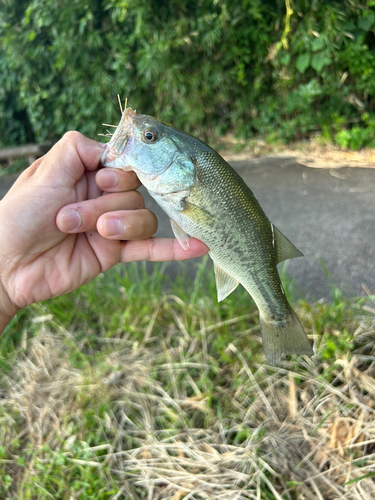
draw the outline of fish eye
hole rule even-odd
[[[158,131],[152,128],[148,128],[143,131],[142,138],[145,142],[151,143],[156,141],[158,138]]]

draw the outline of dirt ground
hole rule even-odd
[[[294,157],[297,163],[312,168],[333,168],[352,167],[375,168],[375,149],[367,148],[358,151],[348,150],[344,150],[338,146],[322,142],[321,139],[314,138],[307,141],[293,143],[288,145],[279,144],[271,145],[261,140],[255,140],[245,144],[230,136],[226,136],[221,139],[219,143],[218,152],[228,161],[238,161],[267,156],[276,157]]]

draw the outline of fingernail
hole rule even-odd
[[[107,189],[116,187],[118,183],[118,177],[115,172],[114,172],[110,170],[102,169],[98,175],[99,175],[100,185],[103,189]]]
[[[67,231],[72,231],[78,229],[81,225],[82,221],[80,216],[78,212],[74,210],[70,209],[66,210],[61,217],[61,224],[63,228]]]
[[[107,218],[104,224],[104,229],[107,236],[119,236],[124,234],[125,228],[124,224],[118,219],[116,218]]]

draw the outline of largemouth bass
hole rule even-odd
[[[121,120],[100,160],[103,166],[134,171],[150,194],[169,217],[175,236],[184,249],[188,248],[190,235],[204,242],[209,247],[209,254],[213,260],[219,301],[224,299],[241,283],[253,298],[260,312],[261,331],[266,360],[274,366],[284,354],[313,354],[312,348],[299,320],[286,298],[276,266],[281,261],[303,255],[268,219],[252,192],[242,179],[224,160],[219,154],[197,138],[178,131],[150,116],[136,114],[130,107],[123,112]]]

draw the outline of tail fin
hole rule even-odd
[[[273,321],[260,317],[262,338],[265,355],[267,360],[270,365],[274,366],[280,361],[282,354],[300,354],[313,355],[313,350],[305,332],[295,312],[291,308],[285,320],[279,321]]]

